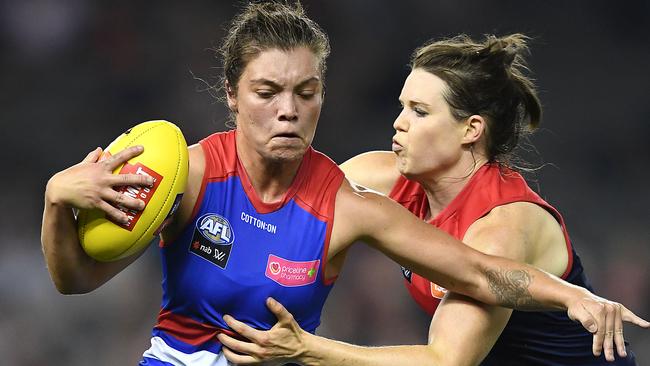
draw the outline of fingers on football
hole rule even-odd
[[[102,152],[102,150],[99,146],[92,151],[82,160],[82,162],[93,163],[97,161],[100,157]]]
[[[106,188],[102,194],[102,198],[106,201],[110,203],[114,206],[121,206],[121,207],[133,210],[140,210],[144,209],[145,204],[142,200],[130,197],[121,192],[108,188]]]
[[[150,187],[154,184],[154,180],[151,176],[140,174],[112,174],[107,177],[108,183],[112,186],[133,186]]]
[[[105,160],[103,162],[109,170],[113,170],[133,157],[137,156],[143,152],[143,148],[140,144],[135,146],[131,146],[121,151],[116,154],[111,156]]]
[[[128,217],[125,213],[118,209],[114,207],[105,201],[98,201],[97,208],[101,210],[106,214],[109,219],[113,221],[123,223],[127,223]]]

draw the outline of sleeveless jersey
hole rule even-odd
[[[509,321],[493,348],[481,365],[486,366],[502,366],[519,365],[534,366],[589,365],[635,365],[634,354],[629,351],[627,359],[617,359],[616,363],[608,363],[603,356],[596,358],[592,353],[592,336],[581,325],[570,320],[565,312],[525,312],[513,311]],[[560,213],[531,190],[520,174],[497,164],[486,164],[478,170],[453,201],[434,218],[429,223],[462,240],[469,227],[476,221],[487,214],[495,207],[515,202],[529,202],[541,206],[554,216],[560,224],[565,237],[569,259],[567,268],[562,278],[568,282],[593,291],[583,272],[581,261],[572,247],[564,221]],[[429,315],[433,314],[447,290],[402,267],[406,287],[413,298]],[[400,176],[389,196],[422,219],[426,217],[429,209],[427,197],[420,184]]]
[[[157,325],[153,329],[152,348],[145,353],[145,358],[162,360],[174,358],[173,354],[219,354],[221,346],[216,337],[221,331],[235,336],[223,320],[223,315],[227,314],[257,329],[269,329],[278,321],[265,305],[266,297],[273,297],[289,310],[303,329],[313,333],[319,324],[322,308],[335,279],[324,279],[328,245],[332,228],[335,197],[344,177],[337,165],[324,155],[310,148],[305,154],[292,185],[279,203],[267,204],[258,198],[236,152],[235,131],[212,134],[200,142],[207,162],[200,193],[189,224],[173,242],[161,243],[163,299]],[[169,352],[156,351],[154,340],[172,348]],[[192,364],[211,364],[192,360]]]

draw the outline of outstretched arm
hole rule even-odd
[[[382,233],[370,238],[381,242],[376,245],[399,262],[415,269],[446,288],[474,291],[477,297],[484,296],[490,303],[524,307],[541,307],[545,300],[560,304],[565,300],[571,318],[577,320],[594,333],[594,354],[600,354],[604,343],[612,358],[612,334],[620,356],[625,354],[622,332],[622,320],[628,321],[643,327],[650,327],[650,323],[639,318],[623,306],[598,297],[581,288],[569,285],[555,277],[531,267],[502,258],[485,255],[463,245],[408,214],[413,220],[400,221],[394,216],[388,216],[396,223],[388,222],[374,229]],[[272,299],[268,299],[267,306],[278,318],[278,323],[268,331],[256,330],[228,316],[223,317],[232,329],[249,339],[252,343],[239,341],[224,334],[217,336],[225,347],[224,352],[230,361],[244,365],[274,362],[300,362],[306,365],[374,365],[470,365],[480,361],[491,347],[503,328],[510,314],[510,310],[481,304],[453,294],[450,299],[445,300],[431,327],[430,345],[383,347],[360,347],[316,336],[302,330],[284,307]],[[374,217],[370,212],[392,211],[391,201],[378,199],[364,212],[356,212],[360,221],[340,219],[342,213],[337,200],[337,222],[354,225]],[[348,238],[340,238],[349,230],[345,226],[332,236],[333,247],[337,247],[337,242]],[[451,352],[469,341],[477,347],[464,354]],[[534,286],[551,286],[556,291],[569,291],[558,297]],[[392,248],[391,235],[403,238],[403,248]],[[450,329],[457,330],[459,326],[468,327],[464,332],[455,332],[453,337],[441,336]],[[360,200],[374,200],[373,195],[356,191]],[[469,279],[455,272],[474,272]],[[477,256],[469,261],[462,256]],[[478,270],[467,269],[471,266],[480,266]],[[473,281],[480,282],[473,290]],[[421,237],[427,228],[433,229]],[[545,298],[541,303],[535,300]],[[483,341],[476,345],[476,339]]]
[[[499,318],[505,326],[510,310],[502,308],[494,314],[484,311],[487,305],[470,302],[471,306],[475,307],[474,311],[466,312],[463,317],[456,316],[461,322],[454,325],[452,337],[436,337],[434,333],[441,330],[432,324],[430,335],[431,342],[427,345],[417,345],[370,347],[358,346],[314,335],[301,329],[287,310],[279,303],[272,299],[267,299],[267,307],[279,318],[276,324],[270,331],[258,331],[230,317],[224,318],[231,328],[250,340],[252,343],[241,341],[223,334],[217,336],[224,346],[223,351],[229,361],[239,365],[281,365],[287,362],[298,362],[304,365],[315,366],[406,366],[419,365],[442,366],[467,366],[479,364],[504,326],[489,327],[493,316]],[[457,307],[449,310],[464,310]]]
[[[326,338],[309,333],[300,328],[290,313],[279,303],[271,298],[267,299],[267,307],[278,317],[278,322],[268,331],[257,330],[229,316],[223,316],[229,327],[249,340],[249,342],[239,340],[222,333],[217,336],[224,347],[223,352],[230,362],[240,365],[283,365],[288,362],[295,362],[310,366],[406,366],[419,365],[442,366],[468,366],[477,365],[487,354],[507,323],[511,310],[479,303],[472,299],[452,293],[442,302],[431,324],[429,345],[415,345],[372,347],[358,346]],[[613,354],[607,360],[614,360]]]
[[[314,335],[301,329],[292,316],[282,305],[270,297],[267,301],[267,307],[278,317],[278,322],[270,331],[258,331],[228,316],[223,318],[232,329],[248,339],[253,343],[240,341],[222,333],[218,335],[218,339],[224,346],[223,351],[229,361],[239,365],[282,365],[287,362],[298,362],[304,365],[313,366],[385,366],[442,365],[435,360],[435,355],[428,346],[362,347],[349,344]],[[404,350],[408,357],[404,357]]]
[[[621,305],[595,296],[585,289],[567,283],[556,277],[529,265],[482,253],[469,247],[438,229],[421,221],[401,206],[383,196],[344,184],[337,198],[334,225],[330,247],[336,248],[342,242],[353,242],[358,239],[364,240],[397,262],[451,291],[471,297],[490,305],[503,306],[520,310],[566,309],[571,318],[582,323],[585,328],[596,335],[598,343],[602,345],[605,334],[612,334],[622,329],[622,321],[627,321],[643,327],[650,327],[650,323],[638,317]]]

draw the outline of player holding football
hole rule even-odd
[[[607,333],[622,329],[622,321],[649,326],[620,304],[605,300],[527,265],[480,253],[414,216],[388,198],[350,183],[331,160],[310,148],[324,97],[325,62],[330,46],[322,30],[305,15],[301,7],[270,3],[249,5],[235,20],[221,50],[224,61],[224,84],[228,105],[235,118],[236,130],[214,134],[189,148],[190,166],[187,189],[173,223],[162,233],[163,297],[158,323],[154,328],[151,348],[145,352],[141,365],[227,365],[217,334],[234,334],[223,319],[227,313],[258,329],[270,329],[276,320],[263,301],[270,295],[286,305],[302,328],[313,333],[319,323],[321,308],[342,266],[350,244],[362,239],[403,265],[446,288],[490,304],[522,309],[568,309],[568,315],[595,333],[595,343],[608,345]],[[124,215],[113,204],[141,210],[142,202],[114,193],[112,186],[151,183],[144,177],[111,175],[113,169],[143,151],[132,147],[98,163],[100,149],[89,154],[83,162],[52,176],[46,188],[42,235],[43,250],[53,282],[62,293],[83,293],[97,288],[134,261],[137,255],[112,263],[100,263],[89,258],[80,247],[76,232],[76,222],[71,208],[99,209],[115,220],[124,220]],[[623,352],[622,338],[615,338],[619,352]]]

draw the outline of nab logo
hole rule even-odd
[[[233,243],[234,237],[230,224],[226,218],[216,214],[206,214],[198,220],[196,225],[199,232],[207,239],[215,244],[224,245]]]

